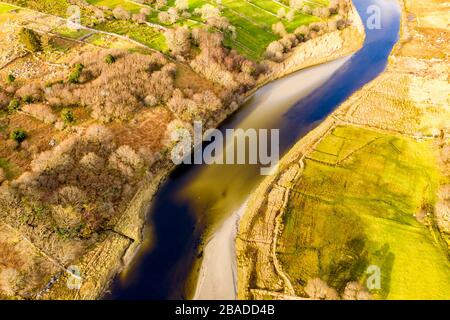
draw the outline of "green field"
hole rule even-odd
[[[82,29],[78,30],[69,28],[70,27],[62,26],[64,27],[59,27],[51,31],[65,37],[72,39],[78,39],[92,32],[93,31],[85,30],[87,29]]]
[[[140,25],[133,23],[129,21],[119,20],[112,20],[97,25],[96,29],[108,32],[126,36],[143,44],[149,47],[163,52],[167,52],[167,48],[164,35],[156,29],[146,25]]]
[[[288,13],[289,7],[282,3],[272,0],[222,0],[222,13],[236,29],[236,38],[232,37],[230,32],[225,33],[225,45],[236,50],[243,55],[254,60],[263,59],[265,50],[269,43],[279,39],[279,36],[274,34],[271,29],[273,24],[281,21],[288,32],[292,32],[298,27],[318,20],[318,18],[303,14],[297,11],[292,21],[277,17],[277,13],[280,8],[284,8]],[[181,18],[173,25],[162,24],[158,18],[159,11],[149,6],[137,3],[131,0],[88,0],[89,4],[113,8],[120,6],[132,13],[137,13],[143,7],[151,8],[151,13],[147,18],[148,22],[166,27],[174,27],[178,25],[186,25],[190,27],[197,27],[205,24],[201,17],[193,14],[194,10],[206,4],[217,6],[216,0],[189,0],[189,10],[191,17],[187,19]],[[125,35],[154,49],[165,52],[167,49],[164,38],[160,30],[147,25],[137,25],[131,21],[108,21],[97,26],[99,30]],[[23,0],[10,0],[12,3],[39,11],[66,17],[69,4],[66,0],[51,0],[45,1]],[[329,0],[313,0],[308,2],[312,7],[326,5]],[[175,0],[169,0],[167,6],[160,10],[165,11],[174,6]],[[91,19],[88,13],[83,12],[82,19]],[[68,35],[75,38],[79,35],[71,33]],[[1,10],[10,11],[6,6]]]
[[[341,293],[348,281],[358,281],[365,284],[367,266],[375,265],[381,268],[381,290],[373,292],[376,298],[399,299],[448,299],[450,290],[450,264],[447,251],[438,232],[434,230],[432,217],[425,217],[420,223],[414,215],[420,212],[432,212],[436,190],[440,178],[431,149],[427,143],[351,127],[338,127],[320,143],[316,149],[305,162],[305,170],[291,192],[287,211],[283,218],[285,227],[281,235],[277,255],[299,294],[309,278],[320,277]]]
[[[3,3],[0,3],[0,14],[5,13],[6,13],[12,10],[17,9],[17,8],[11,5]]]
[[[70,4],[69,4],[67,0],[47,0],[43,1],[35,0],[9,0],[5,1],[16,5],[22,7],[30,8],[30,9],[50,14],[61,16],[65,16],[67,13],[67,9]]]
[[[253,0],[249,1],[239,0],[222,0],[222,14],[227,17],[231,24],[236,27],[236,38],[232,39],[229,33],[225,33],[225,44],[251,59],[258,60],[262,58],[266,48],[270,42],[280,38],[271,31],[272,25],[281,20],[275,15],[280,8],[285,8],[288,12],[288,7],[272,0]],[[206,4],[217,6],[216,1],[200,0],[189,0],[189,11],[192,16],[188,19],[181,19],[172,25],[162,24],[158,18],[158,11],[153,9],[147,20],[152,23],[161,25],[167,27],[174,27],[177,25],[187,25],[190,27],[196,27],[204,25],[205,21],[198,16],[193,14],[196,9],[201,7]],[[89,3],[97,5],[104,5],[111,8],[114,8],[119,5],[133,13],[138,11],[143,5],[137,4],[127,0],[88,0]],[[319,20],[315,17],[306,15],[296,12],[294,20],[290,22],[285,19],[281,19],[288,32],[293,32],[298,26]],[[174,5],[175,0],[169,0],[167,6],[161,10],[165,11],[169,8]],[[135,39],[140,41],[139,37]]]
[[[116,6],[120,6],[129,11],[133,13],[139,12],[139,11],[143,6],[134,2],[125,0],[88,0],[87,2],[93,5],[101,6],[105,6],[111,8],[115,8]]]

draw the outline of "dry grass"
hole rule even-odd
[[[34,298],[35,294],[41,289],[50,278],[52,274],[58,270],[58,267],[49,260],[42,256],[36,248],[28,242],[19,234],[2,223],[0,224],[0,298],[13,298],[17,296],[24,298]]]
[[[109,127],[117,138],[117,143],[121,145],[123,144],[131,146],[137,150],[140,148],[144,148],[153,152],[158,152],[164,146],[163,144],[166,138],[166,128],[168,123],[172,120],[172,115],[164,108],[158,107],[150,111],[144,109],[135,119],[134,121],[123,124],[117,123],[112,123]]]

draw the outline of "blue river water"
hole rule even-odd
[[[239,206],[243,202],[262,179],[258,166],[232,166],[226,165],[210,168],[206,165],[180,165],[168,178],[157,193],[148,214],[154,240],[153,247],[140,253],[136,261],[126,277],[117,277],[105,299],[184,299],[185,284],[197,254],[197,247],[207,226],[213,222],[212,217],[219,214],[225,217]],[[315,127],[354,92],[372,80],[385,69],[389,55],[398,38],[400,23],[400,10],[395,0],[354,0],[354,4],[358,11],[364,24],[373,12],[369,7],[374,5],[381,8],[381,29],[366,29],[366,39],[363,47],[339,68],[330,79],[305,97],[293,102],[281,112],[274,106],[272,111],[262,117],[267,120],[257,124],[258,128],[278,128],[280,136],[280,154],[284,154],[303,136]],[[235,128],[250,117],[261,118],[258,114],[258,103],[250,101],[221,125],[219,129]]]

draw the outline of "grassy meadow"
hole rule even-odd
[[[305,161],[305,169],[291,192],[287,210],[284,216],[284,228],[280,238],[277,255],[298,293],[302,293],[307,280],[318,276],[341,293],[348,281],[359,281],[364,284],[367,277],[366,270],[368,266],[375,265],[381,268],[381,289],[373,292],[376,298],[399,299],[446,299],[450,290],[450,261],[439,234],[434,228],[431,212],[440,176],[435,165],[433,154],[427,143],[353,127],[337,127],[316,148]]]
[[[0,3],[0,14],[6,13],[12,10],[16,9],[17,8],[13,6],[5,3]]]

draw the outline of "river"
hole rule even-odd
[[[167,179],[158,192],[148,215],[154,240],[154,247],[142,249],[126,276],[117,276],[106,299],[184,299],[186,280],[191,272],[197,253],[197,247],[205,233],[209,235],[203,255],[203,262],[194,298],[215,299],[224,298],[231,299],[235,298],[235,284],[234,237],[240,210],[252,191],[262,179],[258,165],[180,165]],[[397,41],[400,22],[400,8],[395,0],[355,0],[354,4],[364,23],[368,17],[368,6],[374,5],[381,9],[381,29],[366,29],[366,38],[363,48],[353,55],[319,66],[300,71],[262,87],[248,102],[220,126],[221,131],[231,128],[278,128],[280,137],[280,155],[285,154],[295,142],[315,127],[354,92],[373,79],[385,69],[390,52]]]

